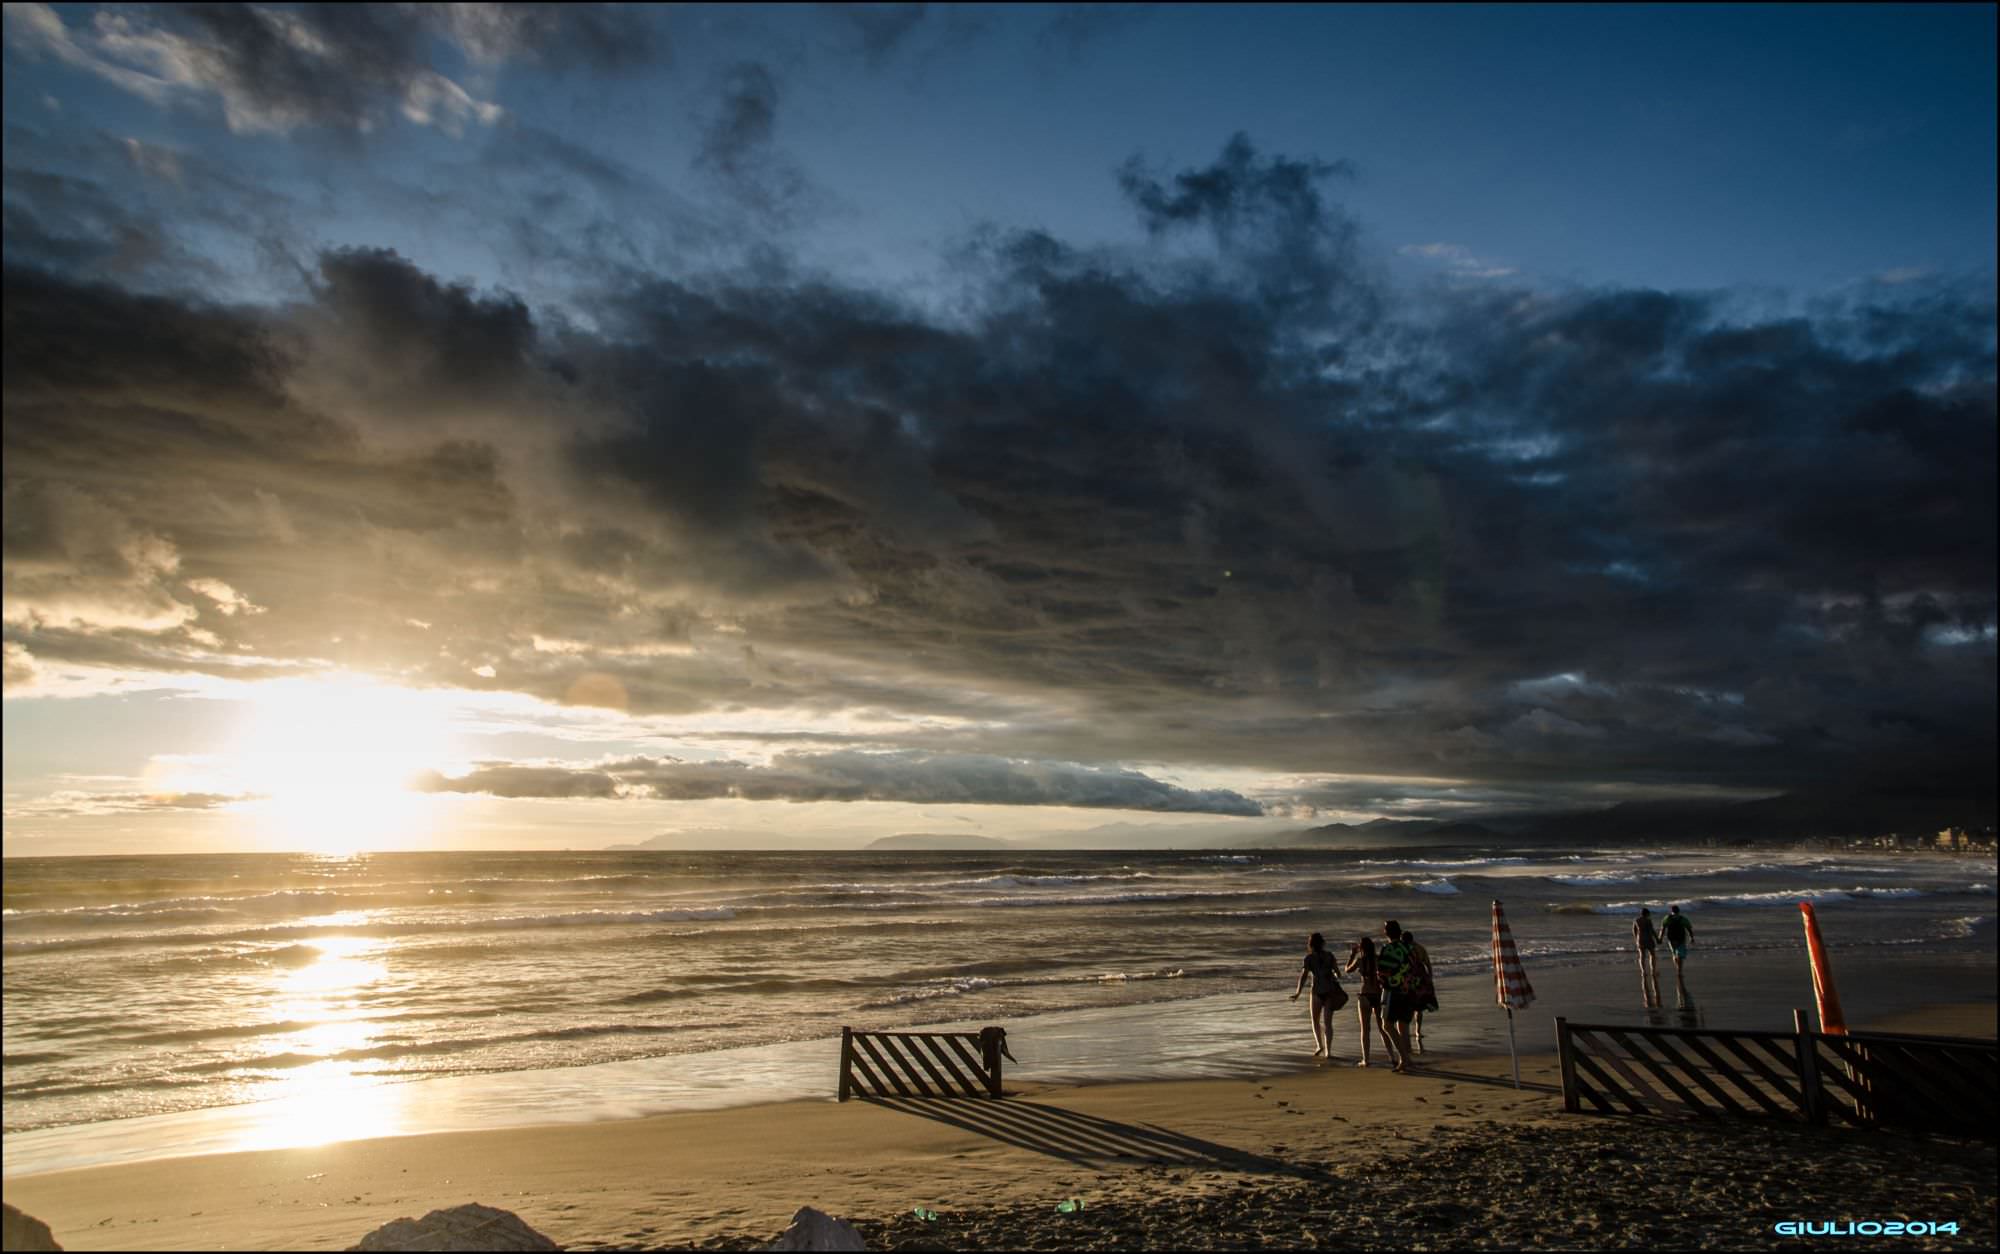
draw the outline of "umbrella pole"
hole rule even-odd
[[[1514,1019],[1512,1008],[1508,1006],[1507,1013],[1509,1034],[1510,1056],[1512,1064],[1514,1087],[1518,1090],[1520,1086],[1519,1072],[1515,1038]]]

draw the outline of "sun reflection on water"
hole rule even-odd
[[[310,1025],[287,1037],[288,1053],[323,1059],[284,1070],[274,1084],[260,1091],[261,1100],[247,1110],[254,1113],[232,1145],[241,1150],[300,1147],[395,1134],[402,1129],[401,1104],[379,1079],[359,1073],[351,1055],[367,1049],[375,1040],[377,1028],[356,996],[388,975],[380,941],[365,937],[324,937],[306,943],[317,955],[310,963],[275,975],[271,1008],[278,1019]]]

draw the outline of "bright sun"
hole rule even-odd
[[[260,689],[234,739],[213,765],[234,791],[260,798],[242,809],[266,845],[322,852],[343,852],[407,844],[425,834],[438,799],[410,790],[410,780],[420,772],[444,766],[457,756],[447,707],[439,694],[400,688],[356,676],[305,681],[272,681]]]

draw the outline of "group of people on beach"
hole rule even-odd
[[[1637,951],[1642,983],[1642,995],[1648,1009],[1659,1008],[1661,1004],[1656,957],[1658,947],[1664,943],[1669,950],[1675,968],[1678,1002],[1685,1007],[1689,999],[1684,977],[1684,967],[1694,930],[1691,923],[1677,905],[1670,905],[1668,914],[1660,919],[1657,931],[1649,908],[1642,907],[1632,927],[1633,940]]]
[[[1315,1042],[1314,1057],[1331,1058],[1334,1035],[1334,1014],[1350,1000],[1338,977],[1340,969],[1359,976],[1361,983],[1357,1001],[1361,1054],[1356,1066],[1371,1066],[1372,1032],[1379,1032],[1395,1072],[1406,1072],[1415,1053],[1423,1052],[1423,1014],[1438,1008],[1429,953],[1393,919],[1384,922],[1382,944],[1364,934],[1351,945],[1344,968],[1339,968],[1321,933],[1312,933],[1292,998],[1295,1002],[1310,984],[1312,1025]]]

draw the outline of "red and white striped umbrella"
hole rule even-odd
[[[1510,1010],[1525,1008],[1534,1001],[1534,993],[1523,968],[1500,902],[1492,902],[1492,934],[1491,945],[1497,1003]]]
[[[1497,1002],[1507,1011],[1510,1054],[1514,1086],[1520,1088],[1518,1056],[1514,1033],[1513,1015],[1515,1010],[1529,1006],[1534,998],[1534,992],[1525,974],[1500,902],[1492,901],[1492,954]]]

